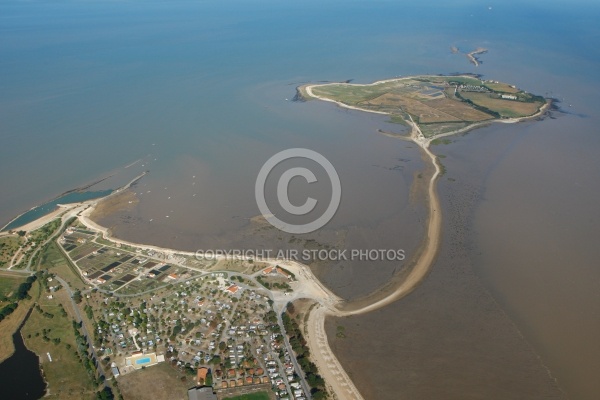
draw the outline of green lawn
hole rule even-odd
[[[77,273],[74,271],[75,267],[71,265],[70,261],[66,259],[62,252],[58,247],[58,243],[52,242],[43,252],[41,256],[40,269],[47,269],[51,272],[56,274],[67,281],[70,285],[72,287],[76,289],[82,289],[86,286]]]
[[[52,319],[35,309],[34,309],[22,330],[26,346],[40,357],[41,363],[48,384],[49,394],[44,398],[53,399],[95,399],[95,390],[88,374],[76,355],[76,346],[71,317],[65,316],[61,313],[60,301],[68,301],[66,294],[54,294],[54,299],[48,299],[48,293],[42,293],[38,301],[42,311],[52,315]],[[47,353],[50,353],[52,360],[50,363]],[[61,342],[55,343],[54,339],[59,339]]]
[[[31,299],[25,299],[20,301],[18,306],[15,311],[6,318],[0,322],[0,363],[14,353],[14,345],[12,336],[21,324],[28,311],[37,299],[39,294],[39,284],[36,280],[29,292]]]
[[[122,375],[118,379],[118,384],[122,395],[125,400],[188,400],[187,390],[195,385],[195,380],[196,376],[187,375],[178,369],[171,366],[167,362],[159,364]]]
[[[21,283],[26,281],[27,276],[13,276],[1,274],[0,277],[0,298],[5,297],[9,297],[7,296],[15,291]]]
[[[23,239],[17,236],[5,236],[0,239],[0,266],[7,266],[10,261],[15,253],[24,241]]]
[[[267,392],[257,392],[256,393],[246,394],[238,396],[225,398],[224,400],[269,400],[270,398]]]
[[[30,232],[31,237],[31,241],[38,243],[38,244],[42,242],[52,235],[60,226],[61,220],[57,218],[46,224],[40,228],[39,228],[34,231]]]

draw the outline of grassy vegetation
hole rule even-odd
[[[370,86],[361,86],[342,84],[330,84],[332,85],[321,86],[312,88],[312,91],[315,95],[330,98],[344,103],[350,105],[357,105],[364,101],[375,98],[387,92],[392,87],[382,84]]]
[[[195,386],[195,376],[187,376],[186,373],[172,366],[168,363],[161,363],[154,366],[119,376],[119,388],[122,395],[125,400],[145,400],[149,399],[162,400],[188,400],[187,391],[190,387]]]
[[[419,76],[369,85],[329,84],[313,87],[312,92],[317,96],[333,100],[362,109],[390,114],[390,123],[406,123],[409,117],[418,124],[423,134],[427,137],[458,130],[474,123],[501,118],[525,117],[534,114],[546,101],[541,97],[524,92],[503,83],[483,82],[480,78],[471,76]],[[519,100],[501,99],[500,93],[514,93]],[[461,85],[474,86],[473,93],[456,87]],[[477,92],[477,90],[488,90],[484,87],[497,92]]]
[[[277,277],[267,276],[265,277],[261,276],[257,276],[256,279],[261,285],[270,290],[280,290],[286,292],[291,292],[292,290],[291,286],[287,283],[287,279],[282,277]]]
[[[39,284],[36,280],[29,292],[30,298],[20,301],[18,307],[13,312],[0,322],[0,363],[12,355],[14,351],[14,345],[12,336],[16,331],[23,321],[27,313],[39,296]]]
[[[471,101],[476,105],[482,107],[495,111],[502,117],[515,118],[527,116],[536,113],[543,104],[542,102],[534,101],[521,101],[501,99],[487,93],[463,92],[461,96]]]
[[[8,297],[10,297],[19,286],[22,283],[26,281],[26,276],[20,275],[15,275],[5,274],[0,272],[0,308],[8,301]]]
[[[237,260],[233,260],[219,259],[206,268],[206,270],[212,270],[219,271],[226,270],[232,272],[236,272],[248,274],[254,273],[262,268],[264,268],[264,264],[258,263],[251,263],[247,261]]]
[[[465,76],[449,76],[447,77],[440,77],[442,80],[447,82],[451,84],[456,83],[464,85],[472,85],[474,86],[481,85],[481,80],[477,78]]]
[[[406,120],[400,115],[394,114],[390,116],[390,121],[388,122],[399,124],[406,126],[410,125],[406,122]]]
[[[39,261],[40,253],[40,246],[49,239],[52,235],[56,233],[61,224],[61,219],[55,219],[36,230],[29,233],[26,238],[28,242],[24,242],[21,248],[21,253],[16,261],[21,260],[13,267],[16,269],[23,269],[30,265],[35,269],[35,267]],[[19,235],[26,233],[23,231],[18,232]]]
[[[452,142],[450,139],[446,138],[438,138],[440,139],[435,139],[431,141],[431,145],[439,145],[441,144],[446,145],[452,143]]]
[[[40,296],[38,303],[22,330],[26,346],[40,356],[45,378],[48,383],[49,394],[44,398],[55,399],[96,399],[96,390],[90,377],[81,363],[77,351],[77,347],[70,317],[68,317],[61,303],[69,300],[64,290],[54,295],[53,299],[48,299],[47,295]],[[52,363],[48,360],[47,352],[52,357]]]
[[[5,296],[0,297],[2,308],[0,308],[0,322],[8,315],[17,307],[17,303],[22,300],[30,298],[29,291],[37,278],[35,275],[31,275],[13,287],[9,284],[7,290],[11,291]]]
[[[231,397],[225,397],[224,400],[269,400],[270,398],[269,394],[265,392],[257,392],[255,393],[245,394],[237,396]]]
[[[30,240],[39,243],[45,240],[49,237],[60,227],[61,223],[61,219],[55,219],[40,228],[30,233],[30,237],[31,236]]]
[[[88,303],[89,299],[85,299],[82,303],[79,304],[79,308],[84,310],[84,312],[80,313],[82,320],[83,324],[85,324],[86,331],[90,334],[92,341],[96,341],[97,332],[95,328],[95,324],[93,310]]]
[[[409,113],[417,123],[436,123],[486,120],[492,117],[486,113],[482,112],[463,102],[448,94],[442,86],[447,85],[448,81],[437,77],[423,78],[418,79],[409,79],[383,83],[367,86],[345,85],[330,85],[317,87],[312,90],[317,95],[333,99],[346,104],[372,110],[386,112],[396,116],[396,122],[402,112]],[[479,81],[471,78],[464,78],[458,80],[475,83]]]
[[[471,125],[470,123],[459,122],[461,123],[444,123],[424,124],[420,124],[420,128],[425,137],[429,137],[449,132],[453,132]]]
[[[5,236],[0,239],[0,267],[7,267],[12,259],[14,255],[19,248],[24,242],[24,238],[14,235],[16,236]]]
[[[64,279],[72,288],[81,290],[86,286],[85,284],[76,271],[75,268],[62,252],[56,243],[53,241],[42,251],[40,261],[39,269],[46,269]]]
[[[445,175],[447,171],[446,168],[441,162],[438,157],[437,162],[439,166],[440,170],[439,176],[441,177]]]
[[[286,311],[282,314],[282,318],[285,330],[289,338],[289,343],[296,355],[298,363],[305,374],[307,383],[311,386],[311,395],[313,399],[320,400],[328,398],[328,394],[325,387],[325,383],[316,366],[310,359],[310,352],[306,345],[306,341],[303,336],[298,321],[302,317],[298,315],[293,304],[289,303]]]
[[[484,86],[495,92],[511,93],[518,93],[519,89],[516,88],[509,85],[505,83],[499,83],[485,82]]]

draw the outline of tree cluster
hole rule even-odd
[[[327,398],[327,394],[323,378],[318,374],[318,370],[315,364],[310,359],[310,353],[306,344],[299,326],[295,319],[291,318],[289,312],[283,312],[282,317],[285,330],[289,338],[289,342],[296,356],[298,363],[303,371],[304,371],[307,383],[311,386],[311,394],[313,399],[319,400]]]

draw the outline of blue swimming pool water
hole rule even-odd
[[[146,358],[142,358],[135,361],[135,364],[139,365],[142,364],[146,364],[150,363],[151,360],[150,357],[144,357]]]

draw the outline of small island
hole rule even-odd
[[[298,88],[300,96],[306,99],[316,98],[321,100],[334,102],[344,107],[370,112],[390,115],[392,122],[411,125],[415,124],[425,138],[461,132],[495,121],[504,122],[514,122],[539,115],[551,104],[544,98],[519,89],[512,85],[491,80],[482,80],[479,76],[473,75],[445,76],[423,75],[384,80],[369,84],[330,83],[326,84],[306,85]]]

